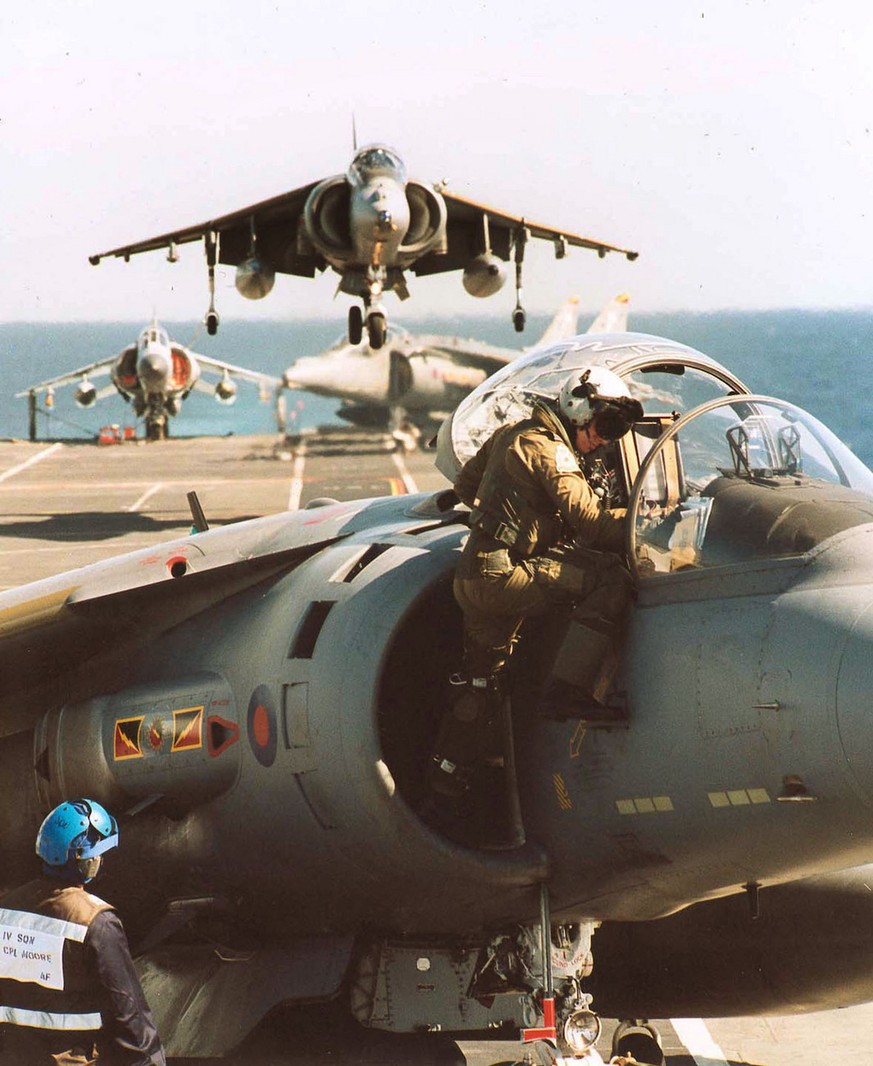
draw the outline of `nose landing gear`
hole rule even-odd
[[[367,317],[367,326],[369,347],[374,350],[378,350],[384,345],[387,334],[387,326],[385,313],[378,307],[368,311]]]
[[[358,304],[350,307],[348,317],[348,334],[350,344],[357,345],[362,341],[364,325],[366,325],[368,344],[375,351],[384,345],[387,335],[387,316],[380,299],[384,292],[394,290],[403,298],[408,295],[400,272],[389,275],[384,266],[374,263],[364,271],[359,268],[345,270],[343,274],[338,290],[363,299],[363,310]]]
[[[371,349],[378,350],[383,347],[387,336],[387,323],[386,314],[381,304],[371,306],[368,301],[366,309],[366,323],[368,342]],[[348,320],[348,338],[351,345],[359,345],[363,337],[364,320],[364,312],[360,306],[354,305],[349,309]]]

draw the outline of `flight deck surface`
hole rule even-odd
[[[188,534],[192,521],[186,493],[195,490],[209,524],[215,526],[298,508],[317,498],[349,499],[446,489],[447,480],[435,469],[432,452],[397,453],[379,434],[338,427],[290,440],[275,436],[172,439],[161,443],[130,442],[101,446],[92,443],[0,441],[0,589],[5,589]],[[680,1019],[653,1021],[662,1035],[668,1066],[825,1066],[830,1063],[863,1063],[873,1061],[866,1045],[873,1034],[873,1004],[845,1010],[784,1018]],[[516,1058],[520,1045],[465,1042],[461,1046],[471,1066]],[[600,1051],[607,1060],[612,1023],[605,1022]]]
[[[89,442],[0,442],[0,590],[189,534],[192,522],[187,493],[195,490],[210,527],[295,509],[320,496],[343,500],[429,491],[447,487],[429,452],[397,453],[383,436],[340,428],[288,440],[275,435],[184,438],[155,443],[127,442],[117,445],[99,445]]]

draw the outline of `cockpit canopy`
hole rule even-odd
[[[633,333],[583,334],[570,340],[534,350],[512,361],[476,388],[443,424],[438,435],[437,468],[452,481],[461,467],[501,425],[528,417],[536,400],[554,400],[570,372],[591,366],[603,366],[624,379],[632,396],[642,403],[647,416],[676,416],[712,398],[749,391],[742,382],[714,360],[689,347],[663,338]]]
[[[382,145],[372,145],[362,149],[357,153],[349,167],[348,178],[353,184],[360,185],[365,184],[373,178],[379,176],[388,176],[401,183],[406,183],[406,171],[405,166],[399,155],[391,149]]]
[[[759,560],[800,556],[839,531],[873,521],[873,475],[830,430],[804,411],[778,399],[751,395],[747,387],[720,364],[690,347],[641,333],[587,335],[527,353],[488,378],[463,401],[438,432],[437,467],[450,480],[500,426],[527,418],[535,402],[554,400],[569,374],[590,366],[603,366],[620,376],[644,409],[644,416],[623,438],[584,458],[586,475],[609,507],[629,507],[629,558],[640,579]]]
[[[143,329],[140,335],[138,343],[139,350],[143,350],[152,344],[156,344],[165,348],[169,347],[170,342],[167,332],[163,329],[155,325],[152,325]]]

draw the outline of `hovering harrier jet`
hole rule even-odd
[[[516,304],[512,318],[517,332],[524,330],[526,316],[521,304],[522,266],[526,244],[532,237],[553,242],[557,259],[565,256],[569,245],[594,250],[602,258],[611,250],[636,260],[638,253],[458,196],[442,186],[409,179],[402,158],[388,146],[376,144],[357,151],[346,173],[314,182],[228,214],[89,256],[92,265],[109,256],[128,258],[140,252],[166,248],[169,261],[178,259],[178,246],[196,240],[204,241],[210,298],[205,320],[209,334],[216,333],[220,320],[214,305],[214,277],[216,264],[236,265],[236,289],[248,299],[261,299],[273,289],[276,272],[309,277],[330,267],[340,276],[339,291],[361,298],[364,304],[350,307],[348,329],[350,344],[360,343],[365,324],[371,348],[379,349],[386,340],[387,313],[381,299],[385,292],[395,292],[401,300],[409,295],[404,273],[408,269],[421,276],[462,269],[464,287],[469,294],[483,298],[498,292],[505,282],[505,263],[513,258],[516,281]]]

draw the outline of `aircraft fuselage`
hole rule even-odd
[[[411,499],[371,503],[354,518],[348,504],[325,508],[284,523],[317,535],[351,522],[360,532],[324,548],[283,577],[219,604],[150,645],[121,689],[51,711],[39,729],[54,765],[44,789],[97,792],[117,808],[161,796],[156,808],[172,818],[143,815],[129,824],[137,861],[128,867],[141,906],[168,892],[183,870],[191,892],[240,900],[241,913],[264,916],[268,928],[290,936],[314,928],[349,932],[364,922],[398,930],[464,933],[535,913],[534,884],[548,872],[556,914],[635,921],[663,915],[703,898],[858,864],[873,850],[867,797],[873,784],[866,756],[863,661],[869,642],[859,626],[873,602],[873,573],[862,555],[873,526],[850,531],[811,564],[770,563],[731,577],[690,574],[670,598],[644,598],[635,606],[625,661],[631,728],[617,735],[537,720],[523,701],[516,708],[520,787],[530,848],[522,854],[485,854],[442,839],[417,816],[428,741],[458,649],[458,621],[448,582],[465,527],[417,520]],[[228,542],[228,530],[167,546],[175,559],[190,559],[191,575],[213,543]],[[283,536],[279,522],[265,519],[272,538]],[[814,649],[798,633],[818,633]]]

